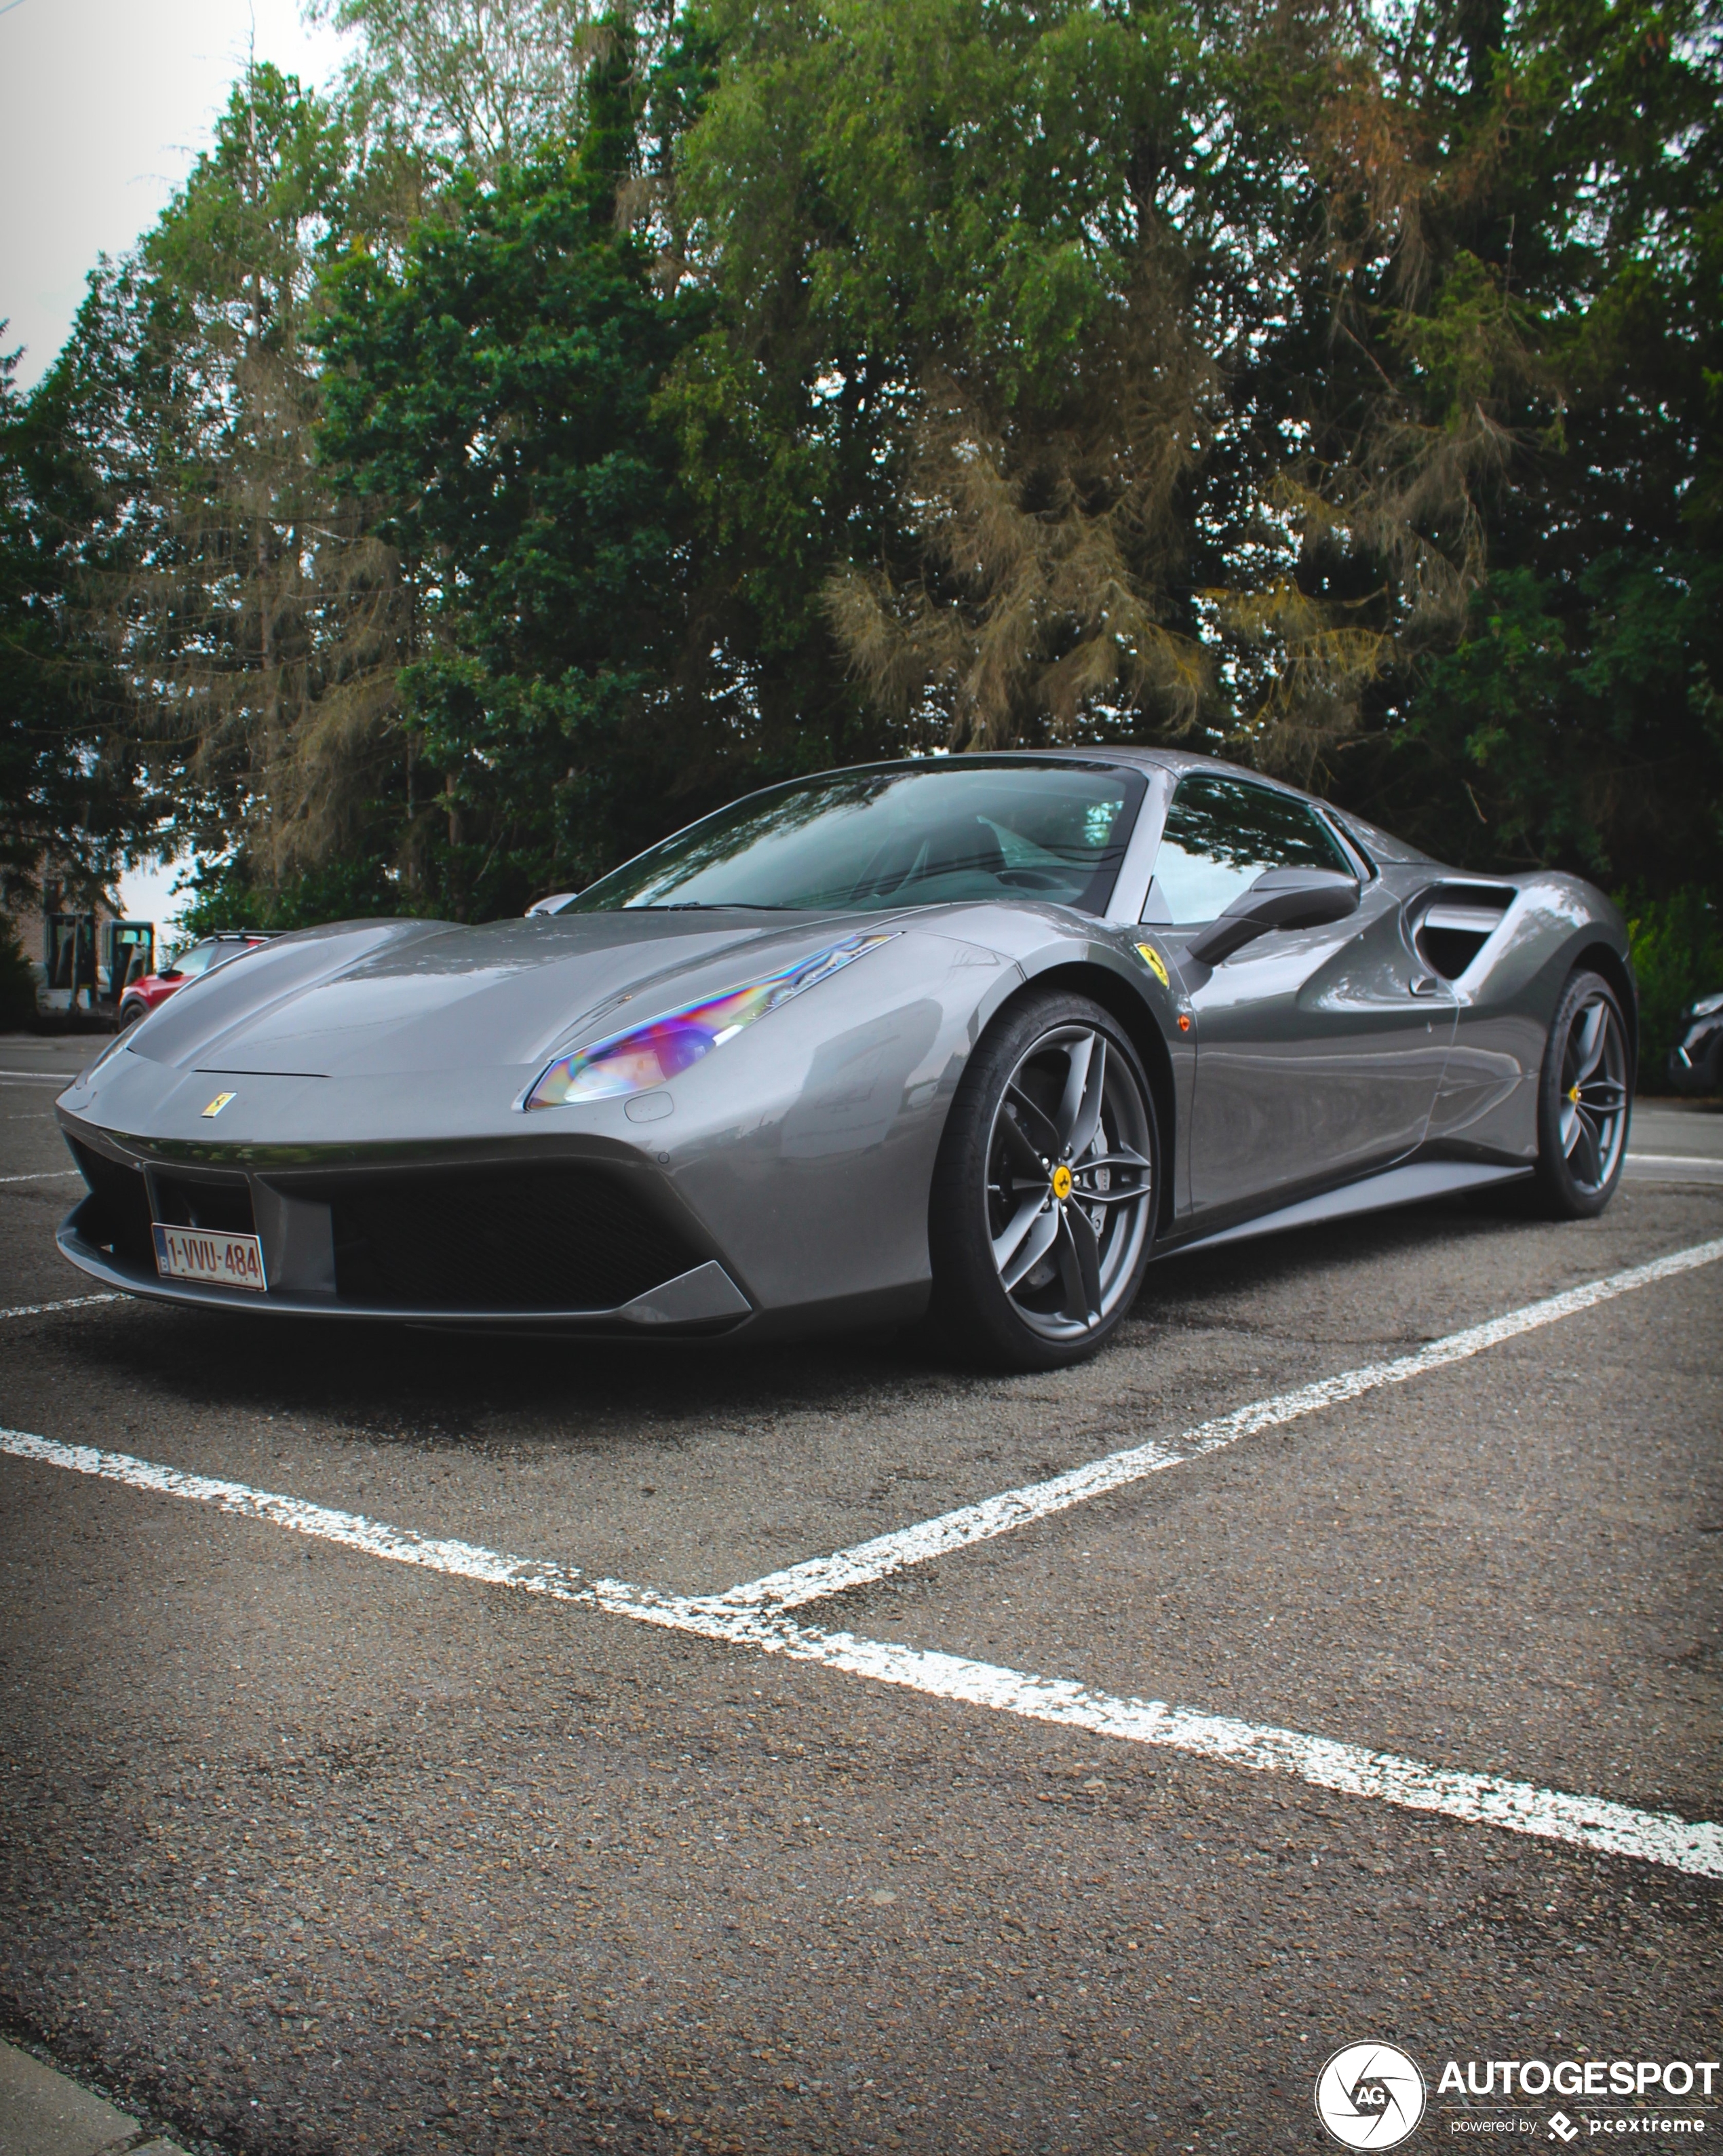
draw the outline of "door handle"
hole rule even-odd
[[[1410,983],[1410,992],[1413,996],[1429,997],[1441,993],[1444,984],[1438,978],[1432,975],[1420,975],[1413,978]]]

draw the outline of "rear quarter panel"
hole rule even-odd
[[[1454,987],[1459,1007],[1456,1030],[1427,1141],[1433,1148],[1460,1157],[1531,1162],[1537,1151],[1537,1085],[1551,1024],[1561,992],[1577,965],[1601,961],[1607,977],[1627,995],[1628,1023],[1637,1033],[1637,1009],[1625,921],[1605,895],[1582,880],[1546,871],[1500,880],[1515,886],[1517,894],[1499,927]]]

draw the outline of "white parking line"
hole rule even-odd
[[[1030,1485],[737,1586],[713,1599],[714,1607],[787,1610],[871,1582],[951,1551],[996,1537],[1157,1472],[1206,1455],[1251,1435],[1470,1358],[1490,1348],[1657,1281],[1723,1260],[1722,1237],[1556,1295],[1429,1343],[1413,1354],[1368,1365],[1245,1405],[1163,1443],[1153,1442],[1099,1458],[1043,1482]]]
[[[1531,1784],[1451,1769],[1317,1736],[1133,1698],[1119,1698],[1079,1685],[939,1653],[796,1625],[779,1618],[742,1618],[726,1628],[707,1611],[665,1601],[661,1614],[633,1590],[595,1583],[595,1599],[616,1613],[718,1638],[930,1695],[1131,1743],[1165,1748],[1253,1771],[1285,1774],[1319,1788],[1658,1864],[1700,1876],[1723,1878],[1723,1826],[1538,1787]]]
[[[584,1582],[577,1570],[452,1539],[436,1538],[281,1495],[88,1446],[69,1446],[31,1433],[0,1430],[0,1452],[151,1492],[199,1502],[374,1557],[594,1608],[664,1629],[809,1663],[922,1693],[1135,1743],[1165,1748],[1254,1771],[1284,1774],[1324,1789],[1658,1864],[1700,1876],[1723,1877],[1723,1827],[1491,1776],[1464,1773],[1315,1736],[1092,1691],[1079,1685],[941,1654],[798,1625],[782,1617],[670,1595],[608,1579]]]
[[[1672,1156],[1630,1153],[1625,1157],[1625,1168],[1637,1179],[1707,1185],[1723,1178],[1723,1158],[1701,1156]]]
[[[0,1184],[12,1184],[49,1179],[64,1179],[78,1177],[80,1172],[74,1168],[71,1170],[33,1172],[28,1173],[0,1176]]]
[[[60,1073],[0,1070],[0,1082],[18,1082],[54,1083],[63,1090],[70,1085],[78,1074],[74,1070]]]
[[[879,1682],[1131,1743],[1162,1747],[1254,1771],[1286,1774],[1315,1786],[1712,1877],[1723,1877],[1723,1827],[1493,1776],[1466,1773],[1313,1735],[1093,1691],[1075,1683],[793,1623],[781,1612],[821,1578],[825,1593],[1007,1529],[1248,1434],[1465,1358],[1495,1343],[1723,1257],[1722,1238],[1546,1299],[1397,1358],[1244,1408],[1188,1434],[1182,1454],[1149,1445],[847,1553],[709,1598],[670,1596],[613,1579],[585,1580],[577,1569],[399,1527],[241,1484],[22,1431],[0,1430],[0,1452],[152,1492],[199,1502],[380,1558],[596,1608],[654,1626],[811,1663]]]
[[[51,1313],[129,1299],[119,1292],[105,1292],[50,1301],[41,1304],[0,1308],[0,1320]]]
[[[149,1491],[213,1504],[220,1511],[260,1519],[295,1532],[348,1547],[369,1555],[496,1584],[524,1587],[564,1599],[594,1600],[591,1589],[578,1589],[579,1573],[556,1565],[506,1557],[463,1541],[434,1538],[288,1496],[89,1446],[70,1446],[28,1433],[0,1429],[0,1451]]]

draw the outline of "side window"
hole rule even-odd
[[[1178,926],[1214,921],[1265,870],[1283,867],[1317,867],[1352,875],[1354,869],[1319,817],[1297,798],[1224,775],[1191,774],[1180,781],[1169,810],[1156,855],[1146,918]]]

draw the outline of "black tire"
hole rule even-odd
[[[119,1014],[116,1030],[123,1032],[141,1020],[146,1014],[143,1005],[135,1002],[122,1005]]]
[[[1618,996],[1602,975],[1581,968],[1571,977],[1561,995],[1549,1033],[1540,1078],[1536,1186],[1541,1209],[1550,1217],[1567,1219],[1596,1218],[1607,1208],[1618,1183],[1625,1156],[1633,1075],[1630,1037]]]
[[[971,1055],[951,1106],[933,1176],[930,1216],[934,1331],[944,1346],[990,1368],[1037,1371],[1067,1366],[1092,1356],[1112,1335],[1133,1302],[1151,1250],[1161,1171],[1152,1095],[1137,1054],[1113,1018],[1082,996],[1052,989],[1026,993],[999,1014]]]

